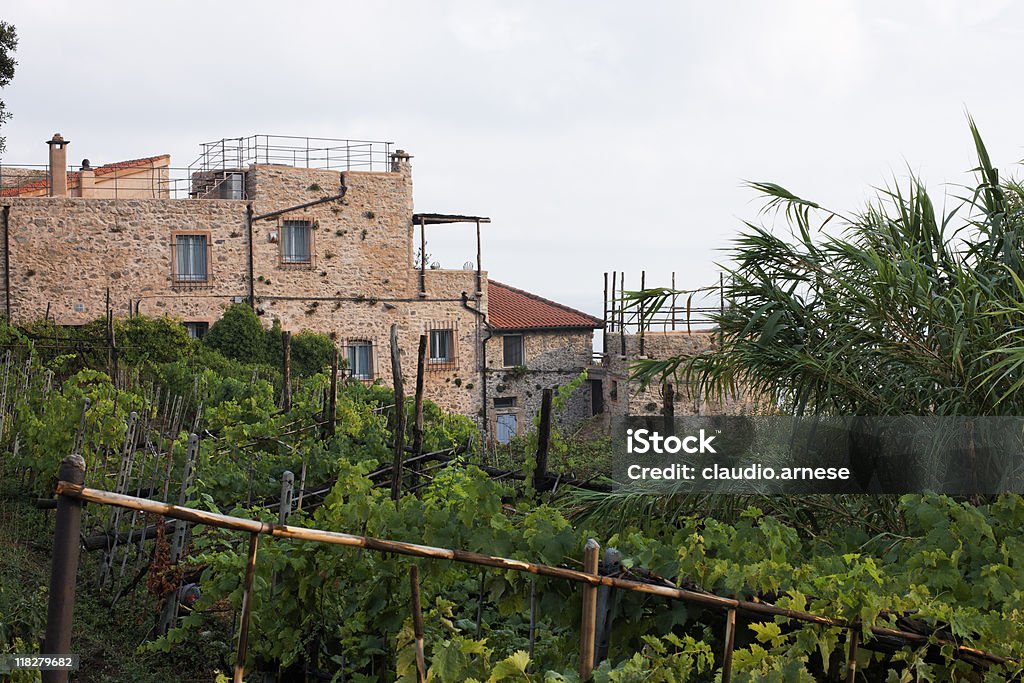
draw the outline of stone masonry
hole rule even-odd
[[[606,374],[604,385],[606,415],[611,416],[645,416],[662,414],[663,406],[662,386],[656,383],[643,388],[638,381],[630,379],[630,364],[640,358],[663,359],[679,356],[692,356],[714,348],[718,343],[717,331],[647,331],[644,335],[644,355],[640,355],[640,336],[636,334],[625,334],[626,354],[622,355],[619,333],[609,334],[604,366]],[[757,408],[756,401],[742,390],[721,400],[705,400],[693,385],[681,384],[674,387],[674,413],[679,416],[694,415],[731,415],[752,414]]]

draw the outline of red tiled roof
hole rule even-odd
[[[156,156],[110,163],[93,169],[95,176],[106,175],[119,170],[145,166],[160,160],[169,159],[169,155],[164,154]],[[0,189],[0,197],[14,197],[40,190],[46,190],[49,185],[49,180],[45,178],[13,187]],[[67,172],[69,189],[77,187],[80,181],[80,172]]]
[[[604,327],[601,320],[577,310],[522,290],[488,279],[488,320],[495,329],[504,330],[552,329],[594,329]]]
[[[144,166],[157,161],[165,159],[169,159],[169,155],[166,154],[149,157],[115,162],[95,168],[95,175],[102,175],[110,173],[116,170]]]

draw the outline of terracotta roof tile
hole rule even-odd
[[[101,175],[108,174],[116,170],[147,165],[154,162],[165,159],[169,159],[169,155],[166,154],[149,157],[115,162],[94,168],[95,175]]]
[[[554,329],[596,329],[604,326],[601,320],[577,310],[528,292],[488,279],[488,320],[495,329],[502,330]]]

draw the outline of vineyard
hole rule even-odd
[[[540,428],[500,453],[478,444],[474,422],[423,404],[420,422],[413,396],[397,411],[392,390],[333,379],[329,352],[299,370],[285,393],[279,367],[241,362],[186,338],[173,321],[137,318],[121,322],[122,356],[115,372],[100,337],[70,339],[71,332],[5,329],[0,406],[3,417],[4,539],[8,547],[46,550],[53,535],[54,482],[64,455],[79,453],[85,462],[85,488],[152,502],[149,510],[89,504],[84,507],[72,650],[83,657],[77,680],[229,680],[239,648],[239,623],[247,623],[246,680],[320,681],[569,681],[580,680],[581,656],[594,656],[594,681],[772,680],[1008,680],[1020,675],[1024,625],[1019,530],[1024,524],[1024,499],[1009,495],[975,505],[935,495],[897,498],[640,498],[619,495],[598,481],[607,446]],[[38,650],[44,627],[49,556],[35,572],[8,556],[0,566],[0,642],[5,652]],[[247,583],[251,536],[209,522],[223,515],[267,529],[295,529],[262,537]],[[303,533],[338,532],[345,544],[307,542]],[[396,441],[405,446],[399,487],[392,480]],[[551,410],[557,412],[571,385],[552,395]],[[546,476],[537,477],[537,451],[546,452]],[[411,543],[452,553],[410,551]],[[501,562],[465,561],[482,555]]]

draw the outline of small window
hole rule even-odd
[[[354,342],[349,345],[347,353],[350,377],[358,379],[368,380],[373,378],[372,362],[373,360],[372,345],[370,342]]]
[[[185,328],[190,338],[195,339],[202,339],[208,330],[209,328],[209,323],[204,321],[197,321],[193,322],[185,322]]]
[[[501,444],[508,444],[517,434],[517,416],[514,412],[496,415],[496,440]]]
[[[453,331],[449,329],[436,329],[430,331],[430,361],[434,363],[445,363],[449,362],[454,358],[453,335]]]
[[[503,367],[514,367],[524,365],[523,346],[523,339],[522,335],[503,335]]]
[[[308,220],[283,220],[281,240],[282,246],[282,263],[286,264],[307,265],[312,265],[312,221]]]
[[[174,281],[181,283],[204,283],[209,280],[208,263],[208,241],[206,235],[192,234],[177,234],[174,239],[173,251],[174,271]]]
[[[495,397],[493,400],[494,407],[497,409],[506,408],[515,408],[517,404],[517,397]]]

